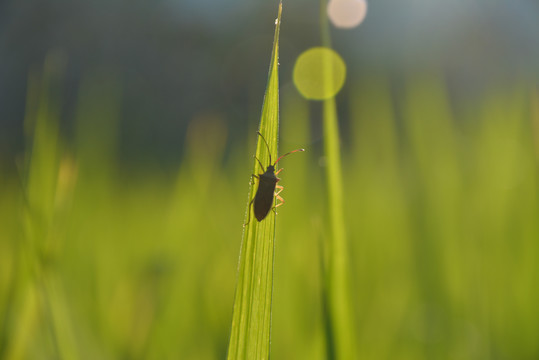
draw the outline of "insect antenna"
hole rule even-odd
[[[264,171],[264,167],[259,159],[255,156],[255,158],[258,162],[262,170],[263,171]]]
[[[259,130],[257,133],[261,138],[262,138],[266,145],[268,150],[269,160],[270,158],[270,165],[271,163],[274,167],[276,165],[278,161],[279,161],[286,156],[293,153],[298,152],[302,152],[306,150],[302,149],[297,149],[289,152],[281,156],[272,164],[271,157],[271,152],[268,144],[266,140],[260,132]],[[260,162],[259,160],[260,165],[262,165]]]
[[[268,144],[266,140],[262,134],[258,130],[257,134],[262,138],[266,145],[268,150],[268,153],[270,161],[269,163],[271,164],[272,160],[271,162],[271,152]]]
[[[302,152],[306,150],[302,149],[297,149],[292,151],[291,151],[281,156],[277,159],[273,165],[274,166],[276,165],[278,161],[279,161],[286,156],[293,153],[298,152]]]

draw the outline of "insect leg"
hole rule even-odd
[[[254,201],[254,197],[250,202],[248,208],[248,218],[247,222],[243,224],[243,227],[247,226],[249,224],[250,220],[251,208]]]
[[[280,197],[282,196],[276,195],[276,199],[280,201],[279,203],[274,206],[274,208],[276,208],[284,204],[285,202],[284,198]]]
[[[243,224],[243,227],[247,226],[249,224],[250,220],[251,208],[255,198],[253,196],[253,198],[250,202],[248,208],[248,218],[247,222]],[[257,178],[258,180],[259,176],[258,175],[252,174],[251,177],[251,181],[253,178]]]
[[[277,213],[276,208],[284,204],[285,202],[283,198],[281,196],[277,195],[276,194],[276,199],[280,201],[279,203],[275,205],[272,209],[273,210],[276,215]]]
[[[275,175],[277,175],[285,168],[281,168],[275,172]]]
[[[284,187],[280,185],[276,185],[276,189],[278,189],[274,194],[279,203],[276,204],[272,209],[275,213],[277,215],[276,208],[284,204],[285,202],[285,201],[279,194],[283,191]]]

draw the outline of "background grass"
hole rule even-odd
[[[58,131],[63,59],[53,52],[40,73],[31,73],[28,89],[26,119],[27,141],[22,155],[0,161],[0,357],[8,359],[143,359],[221,359],[226,356],[232,313],[238,253],[245,213],[245,189],[251,173],[255,126],[242,141],[234,137],[236,129],[211,112],[192,119],[185,137],[184,157],[172,174],[149,165],[125,170],[117,158],[123,89],[121,80],[107,69],[97,69],[85,75],[78,92],[73,139]],[[349,241],[350,277],[358,358],[370,359],[538,359],[539,254],[538,135],[539,114],[538,95],[531,80],[516,79],[495,83],[474,99],[455,99],[442,70],[430,69],[399,76],[382,71],[347,79],[347,89],[338,97],[339,118],[348,120],[343,131],[342,154],[344,225]],[[282,166],[285,205],[279,208],[275,249],[274,300],[271,351],[275,359],[325,359],[328,343],[324,326],[322,264],[326,253],[322,245],[330,234],[326,196],[325,163],[316,126],[310,126],[320,109],[300,98],[294,89],[283,86],[280,147],[282,153],[301,146],[308,150]],[[253,96],[252,106],[258,116],[260,96]]]
[[[539,269],[536,127],[537,117],[536,95],[523,84],[493,91],[458,117],[450,110],[442,79],[435,72],[406,79],[406,98],[398,105],[391,101],[387,76],[380,74],[356,83],[349,111],[354,120],[349,145],[343,151],[345,225],[350,237],[351,278],[359,357],[372,359],[491,358],[533,358],[538,354],[536,317],[539,294],[535,282]],[[217,119],[203,119],[190,126],[185,158],[173,179],[153,172],[125,175],[114,170],[114,154],[110,149],[90,147],[97,132],[83,130],[74,148],[61,150],[54,131],[54,112],[37,107],[34,139],[28,153],[29,170],[23,182],[2,172],[1,263],[2,354],[7,358],[222,358],[226,352],[234,291],[236,261],[242,229],[249,158],[244,146],[238,145],[231,160],[223,162],[222,151],[226,141],[226,127]],[[321,242],[329,233],[326,220],[323,173],[315,148],[310,149],[282,172],[287,204],[280,209],[277,232],[272,347],[275,358],[324,358],[327,344],[322,317]],[[99,111],[105,125],[113,128],[118,88],[93,76],[81,93],[79,127],[83,129],[92,118],[83,111]],[[309,140],[307,104],[294,93],[284,92],[283,138],[299,143]],[[53,104],[43,87],[39,95]],[[394,113],[402,112],[403,122],[396,122]],[[92,103],[109,104],[96,110]]]
[[[324,313],[326,328],[327,358],[332,359],[354,359],[358,357],[356,349],[356,328],[354,320],[354,309],[351,304],[350,283],[349,247],[344,215],[344,200],[343,177],[341,149],[341,137],[339,126],[336,99],[332,97],[323,100],[322,120],[323,124],[325,165],[326,169],[327,208],[326,215],[328,219],[330,234],[327,238],[322,249],[324,254],[322,266],[325,285],[323,289]],[[328,1],[320,1],[321,42],[324,47],[331,49],[331,42],[329,22],[326,12]],[[328,90],[334,81],[333,63],[325,53],[323,60],[323,86]]]

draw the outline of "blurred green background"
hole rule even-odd
[[[277,2],[220,1],[18,1],[0,2],[0,359],[220,359],[226,355],[237,266],[253,154],[271,50]],[[332,30],[334,48],[347,64],[346,84],[337,97],[341,125],[346,224],[358,352],[361,359],[539,359],[539,93],[539,3],[532,1],[384,1],[370,2],[366,21],[355,30]],[[282,161],[285,205],[279,208],[277,221],[272,338],[272,356],[277,359],[325,359],[327,341],[323,323],[321,264],[325,256],[323,241],[328,234],[320,103],[303,100],[290,81],[295,58],[304,51],[319,44],[319,2],[300,0],[284,3],[281,33],[281,153],[303,146],[307,152]]]

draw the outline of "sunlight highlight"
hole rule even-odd
[[[330,20],[335,27],[342,28],[352,28],[357,26],[362,23],[365,18],[367,11],[367,2],[364,0],[330,0],[327,7],[327,13]]]
[[[340,55],[330,48],[322,47],[314,47],[302,53],[296,61],[293,72],[293,81],[297,89],[305,98],[315,100],[321,100],[328,99],[335,96],[341,89],[345,82],[346,70],[346,66]],[[330,76],[323,77],[329,72]]]

